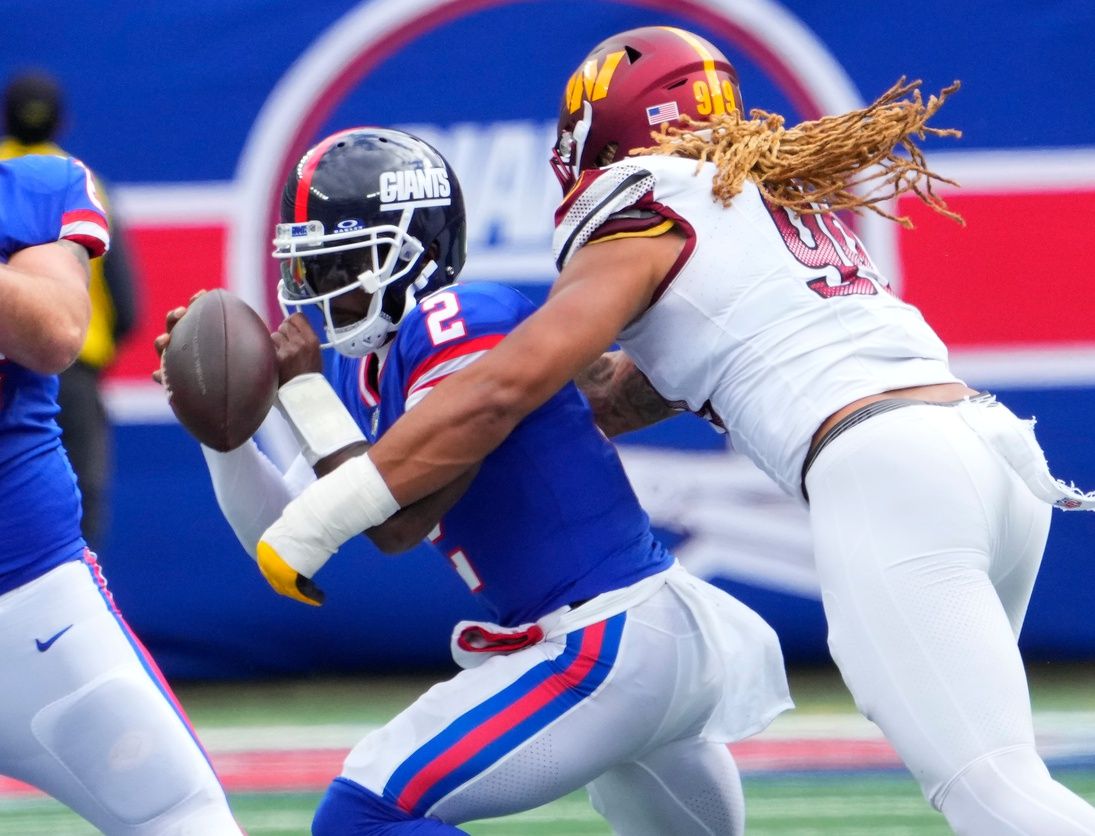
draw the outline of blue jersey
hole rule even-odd
[[[568,385],[520,423],[509,436],[484,462],[466,493],[445,516],[430,538],[499,623],[510,626],[532,621],[553,610],[629,584],[667,568],[673,559],[651,533],[648,518],[638,503],[613,445],[596,429],[588,403],[573,384]],[[472,363],[534,310],[533,304],[517,291],[498,284],[452,285],[427,297],[405,318],[376,376],[374,355],[361,360],[337,356],[331,369],[334,386],[368,436],[375,439],[448,375]]]
[[[8,360],[0,358],[0,509],[0,594],[25,583],[66,560],[79,557],[86,546],[80,532],[80,499],[73,472],[60,442],[60,432],[55,420],[58,377],[39,374]],[[70,158],[50,156],[28,156],[0,163],[0,261],[6,263],[14,253],[27,247],[67,239],[82,244],[94,257],[103,253],[108,243],[107,222],[86,168]]]

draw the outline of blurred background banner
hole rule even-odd
[[[61,141],[111,183],[142,283],[144,319],[110,373],[106,395],[116,430],[116,478],[101,563],[131,623],[172,678],[211,678],[427,667],[446,663],[448,632],[455,621],[480,611],[444,558],[424,547],[397,558],[380,556],[363,541],[351,544],[322,572],[329,603],[317,611],[272,595],[220,516],[196,443],[178,428],[150,374],[156,363],[151,343],[167,311],[200,288],[229,287],[277,323],[269,250],[280,185],[291,161],[315,140],[334,129],[364,124],[393,125],[418,133],[446,153],[462,180],[470,217],[470,255],[464,278],[512,282],[539,301],[553,278],[549,239],[559,191],[547,163],[564,82],[595,42],[619,30],[651,24],[679,25],[719,44],[739,69],[746,106],[784,113],[790,123],[867,104],[903,75],[922,79],[929,94],[960,78],[963,88],[936,117],[937,126],[961,128],[963,139],[926,141],[932,167],[963,185],[943,195],[968,223],[964,229],[908,200],[897,206],[917,223],[911,232],[869,217],[855,221],[876,260],[951,346],[955,369],[973,386],[991,390],[1021,415],[1034,415],[1053,471],[1087,489],[1095,487],[1095,302],[1095,67],[1090,50],[1095,4],[922,1],[916,4],[751,0],[334,0],[320,4],[262,0],[144,4],[99,0],[70,15],[44,3],[0,2],[5,28],[0,78],[28,69],[46,70],[67,90],[70,123]],[[813,578],[806,513],[697,419],[683,417],[622,440],[624,461],[658,529],[685,564],[740,596],[773,624],[792,663],[827,660],[824,624]],[[1095,659],[1095,516],[1057,514],[1021,644],[1029,659]],[[273,427],[263,440],[274,458],[285,455]]]

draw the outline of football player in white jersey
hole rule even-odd
[[[312,577],[342,541],[452,480],[495,447],[518,422],[572,378],[582,379],[608,433],[632,429],[684,407],[708,418],[783,489],[808,501],[832,654],[861,711],[881,727],[934,805],[958,834],[1095,834],[1095,809],[1052,778],[1036,751],[1025,673],[1016,642],[1046,541],[1051,507],[1092,508],[1095,498],[1053,479],[1031,428],[991,396],[968,387],[949,370],[946,348],[915,309],[896,298],[837,209],[885,214],[884,200],[909,190],[946,215],[914,136],[951,134],[925,125],[952,89],[923,102],[916,84],[900,83],[866,109],[785,128],[781,117],[756,112],[744,119],[735,69],[712,44],[682,29],[652,27],[624,32],[599,44],[571,77],[564,96],[554,163],[567,196],[556,214],[555,254],[561,273],[546,304],[479,361],[440,384],[365,455],[316,482],[266,531],[258,551],[269,577]],[[879,186],[867,197],[854,187],[866,181]],[[600,357],[616,341],[627,353]]]

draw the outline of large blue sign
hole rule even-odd
[[[0,3],[6,30],[0,77],[35,66],[56,74],[68,93],[69,121],[63,144],[111,180],[145,266],[147,333],[121,364],[110,399],[118,424],[112,535],[101,559],[120,603],[170,675],[221,676],[444,664],[450,624],[479,610],[445,560],[423,548],[400,558],[383,558],[363,542],[350,545],[323,572],[330,603],[315,612],[271,594],[219,515],[196,445],[172,422],[160,392],[146,378],[153,359],[146,337],[158,330],[163,311],[197,287],[225,283],[274,320],[268,250],[281,176],[304,148],[330,130],[358,124],[400,125],[439,145],[461,177],[469,208],[471,252],[466,276],[510,282],[541,299],[554,274],[548,248],[558,189],[546,162],[564,82],[592,45],[613,32],[653,23],[688,27],[722,46],[738,67],[746,106],[781,112],[792,122],[862,106],[907,73],[934,93],[957,78],[964,87],[941,111],[939,123],[963,129],[963,139],[925,143],[940,168],[965,183],[972,238],[953,238],[927,223],[906,237],[885,221],[862,219],[859,228],[880,265],[948,328],[956,367],[972,384],[992,388],[1019,413],[1039,415],[1039,432],[1056,473],[1095,486],[1095,332],[1075,310],[1093,299],[1088,265],[1095,180],[1095,67],[1089,54],[1095,7],[1090,4],[967,3],[959,10],[942,0],[905,4],[755,0],[411,0],[147,4],[102,1],[61,15],[53,4]],[[659,529],[685,564],[733,590],[775,625],[790,659],[819,660],[827,655],[805,514],[697,419],[682,418],[624,440],[624,462]],[[1095,621],[1090,620],[1095,517],[1058,514],[1022,643],[1032,657],[1095,657]],[[1015,320],[990,330],[983,312],[994,298]],[[262,442],[278,461],[288,457],[284,437],[271,427]]]

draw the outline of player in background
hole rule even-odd
[[[595,808],[622,834],[740,834],[745,826],[740,778],[725,743],[755,733],[790,706],[778,640],[762,619],[724,592],[688,574],[655,540],[612,446],[595,427],[587,402],[569,384],[526,417],[493,453],[368,534],[386,552],[404,551],[429,537],[498,623],[459,623],[451,638],[454,658],[466,670],[432,688],[397,717],[354,747],[320,805],[313,826],[314,834],[459,834],[458,823],[531,809],[587,785]],[[299,473],[312,466],[318,475],[361,455],[408,411],[420,409],[443,378],[473,364],[534,310],[529,300],[501,284],[454,284],[465,258],[465,217],[460,187],[447,162],[428,144],[394,129],[358,128],[333,134],[305,154],[286,182],[275,245],[283,269],[278,295],[289,316],[275,334],[281,382],[277,402],[301,443],[302,456],[284,478],[252,442],[226,454],[204,449],[220,505],[244,547],[254,555],[260,535],[289,501]],[[331,349],[325,378],[318,339],[302,311],[310,312]],[[293,597],[306,603],[321,603],[315,588],[304,583]],[[169,332],[184,309],[169,314]],[[170,333],[156,340],[162,354]]]
[[[895,297],[837,210],[885,210],[878,202],[910,190],[945,215],[914,137],[944,133],[925,125],[948,93],[923,103],[916,85],[900,83],[866,109],[786,128],[777,114],[743,115],[735,70],[710,43],[684,30],[652,26],[613,36],[595,48],[572,77],[564,95],[555,161],[566,195],[556,215],[555,253],[561,273],[546,304],[478,362],[437,386],[429,399],[395,425],[369,452],[309,487],[265,534],[258,550],[269,578],[313,577],[342,539],[448,482],[500,443],[513,427],[618,340],[628,357],[614,370],[599,369],[595,403],[612,405],[611,428],[627,428],[668,413],[666,402],[651,410],[650,383],[662,400],[686,407],[729,431],[731,442],[788,492],[808,500],[831,652],[861,711],[881,727],[933,804],[956,832],[970,834],[1095,834],[1095,809],[1053,779],[1035,749],[1025,670],[1016,643],[1047,537],[1051,507],[1091,508],[1095,498],[1053,479],[1030,426],[989,395],[970,389],[949,370],[946,348],[916,310]],[[865,197],[857,187],[867,181],[879,187]],[[638,387],[638,402],[617,399]]]
[[[81,163],[58,156],[28,156],[0,163],[0,399],[0,657],[5,685],[0,691],[0,772],[31,784],[60,800],[108,835],[239,834],[219,782],[176,701],[153,662],[118,612],[94,555],[88,549],[80,531],[80,496],[56,425],[58,374],[73,362],[83,343],[89,320],[89,257],[101,257],[108,245],[108,227],[89,172]]]

